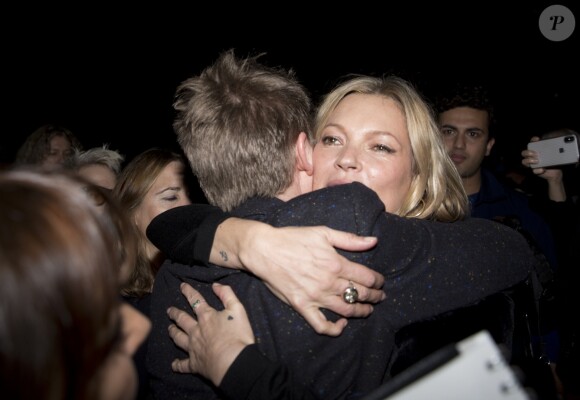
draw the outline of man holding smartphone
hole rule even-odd
[[[532,173],[546,180],[548,188],[548,198],[554,202],[566,202],[568,198],[567,192],[564,181],[564,173],[563,168],[572,171],[572,168],[578,168],[580,145],[580,134],[572,129],[564,128],[544,133],[541,137],[537,136],[533,136],[528,144],[526,149],[521,152],[522,158],[522,165],[526,167],[532,168]],[[551,146],[544,146],[543,144],[553,141],[558,139],[559,147],[563,147],[563,151],[556,151],[562,156],[555,155],[556,150]],[[551,155],[542,157],[543,151],[552,151]],[[574,167],[570,167],[567,165],[576,163]],[[576,191],[572,195],[578,195],[576,186]],[[573,177],[567,180],[574,182]]]
[[[577,339],[580,335],[580,321],[576,315],[580,307],[580,296],[578,296],[578,282],[580,282],[580,249],[578,245],[580,241],[580,204],[579,200],[580,188],[580,163],[571,164],[552,165],[548,168],[536,167],[540,158],[531,145],[521,152],[523,166],[532,168],[533,174],[547,181],[547,197],[540,193],[541,202],[538,206],[542,209],[552,229],[557,245],[559,263],[558,268],[559,322],[558,320],[560,347],[560,354],[555,369],[562,383],[563,393],[562,398],[580,398],[580,385],[577,378],[580,374],[580,344]],[[554,130],[540,136],[535,136],[530,139],[530,143],[537,143],[556,138],[560,139],[562,145],[575,142],[576,147],[580,141],[580,134],[572,129],[565,128]],[[572,154],[579,149],[571,146],[565,150]],[[564,139],[572,136],[576,139],[565,143]]]
[[[459,172],[470,203],[472,216],[482,218],[495,220],[511,226],[524,234],[539,257],[544,256],[549,264],[545,265],[546,275],[557,269],[557,259],[555,241],[550,227],[544,219],[531,208],[526,195],[500,182],[491,170],[484,168],[482,164],[491,151],[495,143],[494,130],[494,108],[486,88],[478,85],[466,85],[461,84],[436,98],[435,107],[438,114],[438,121],[446,150]],[[551,313],[542,313],[548,318],[542,318],[541,335],[537,341],[542,344],[539,351],[555,366],[560,354],[560,333],[555,327],[553,322],[555,318]]]
[[[545,135],[540,139],[530,141],[527,146],[528,150],[533,150],[536,154],[528,161],[528,166],[535,169],[558,166],[563,165],[574,164],[578,162],[580,157],[578,143],[577,134],[570,130],[565,129],[561,130],[553,131]]]
[[[437,98],[435,104],[443,140],[446,150],[459,172],[471,205],[472,217],[501,220],[516,218],[523,230],[529,234],[547,259],[554,270],[557,266],[557,261],[554,241],[550,228],[541,216],[530,208],[527,197],[523,194],[501,183],[493,173],[482,166],[485,158],[489,156],[495,143],[494,130],[494,108],[486,88],[480,85],[460,85]]]

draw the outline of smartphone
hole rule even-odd
[[[527,149],[536,151],[538,154],[538,163],[534,164],[529,164],[531,168],[549,167],[577,163],[580,159],[580,152],[578,142],[578,138],[574,134],[527,143]]]

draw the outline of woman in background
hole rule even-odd
[[[119,200],[121,207],[132,223],[132,227],[138,239],[137,258],[126,283],[122,286],[121,293],[124,298],[144,314],[149,316],[150,295],[156,274],[166,256],[159,249],[152,244],[146,236],[145,231],[151,220],[162,212],[178,206],[190,204],[188,192],[185,182],[186,165],[181,155],[170,150],[159,148],[151,148],[135,156],[125,167],[118,178],[112,195]],[[146,340],[135,355],[134,360],[138,368],[140,386],[138,399],[145,399],[149,397],[148,374],[145,367],[145,359],[147,348]]]
[[[152,219],[162,212],[178,206],[190,204],[189,196],[184,177],[186,169],[186,165],[181,155],[170,150],[158,148],[151,148],[139,154],[128,163],[119,176],[113,193],[137,230],[137,234],[139,238],[137,260],[132,276],[123,289],[123,295],[134,298],[140,298],[144,295],[151,292],[155,275],[164,259],[164,255],[149,241],[145,234],[146,229]]]
[[[82,145],[78,138],[68,129],[64,127],[50,124],[47,124],[40,127],[27,137],[25,141],[18,150],[15,160],[15,165],[21,165],[25,164],[39,165],[45,168],[57,168],[63,166],[73,154],[74,149],[82,150]]]
[[[67,163],[69,167],[80,175],[88,180],[92,183],[108,190],[113,190],[122,169],[122,164],[124,160],[124,155],[117,151],[109,148],[107,144],[101,146],[88,149],[84,151],[75,148],[74,153]]]

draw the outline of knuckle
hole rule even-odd
[[[328,335],[332,332],[331,331],[328,326],[319,326],[316,330],[317,333],[325,335]]]
[[[349,306],[351,307],[346,307],[345,311],[342,315],[345,317],[353,317],[357,315],[356,310],[356,304],[353,304]]]
[[[174,319],[177,324],[182,324],[186,318],[186,313],[179,311],[177,311],[174,316]]]

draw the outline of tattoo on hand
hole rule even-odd
[[[233,320],[235,318],[231,315],[228,315],[227,319],[229,320]]]
[[[221,256],[223,260],[227,262],[228,260],[228,256],[226,252],[224,251],[220,251],[219,253]]]

